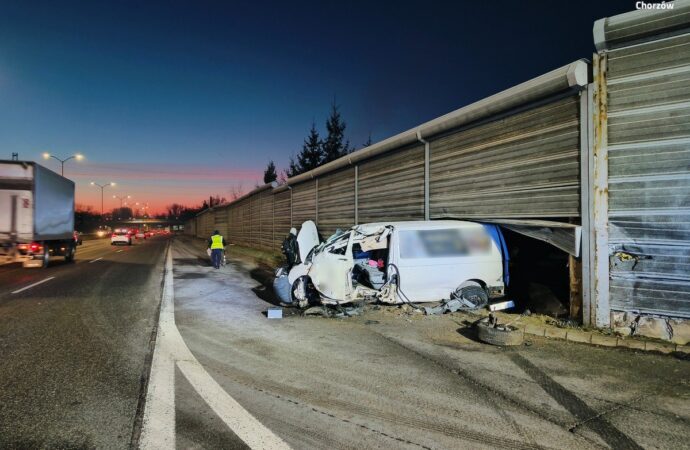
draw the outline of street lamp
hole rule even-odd
[[[102,184],[96,183],[92,181],[91,183],[90,181],[90,185],[99,187],[101,190],[101,218],[103,221],[103,216],[104,212],[103,207],[103,192],[105,187],[111,186],[115,186],[116,184],[115,182],[105,183],[107,184]]]
[[[113,195],[114,200],[115,199],[119,199],[120,201],[120,208],[124,207],[123,206],[123,201],[124,201],[131,198],[131,196],[129,195],[125,196],[121,196]],[[124,204],[126,205],[127,203],[125,202]]]
[[[78,153],[75,154],[64,159],[58,157],[47,152],[43,152],[43,158],[47,160],[51,158],[53,158],[57,160],[61,163],[61,175],[64,176],[64,163],[72,159],[76,159],[78,161],[84,159],[84,156]]]

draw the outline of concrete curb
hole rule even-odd
[[[528,324],[522,327],[524,335],[531,335],[574,342],[607,347],[618,347],[638,350],[659,352],[667,354],[676,352],[683,353],[690,355],[690,345],[682,345],[671,343],[641,340],[634,337],[621,337],[606,335],[591,331],[586,331]]]

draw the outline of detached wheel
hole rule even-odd
[[[523,344],[523,333],[516,328],[509,325],[503,325],[499,324],[495,327],[490,324],[488,317],[478,322],[477,325],[478,338],[483,342],[493,345],[502,346],[515,346]]]

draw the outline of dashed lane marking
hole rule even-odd
[[[100,258],[97,258],[93,260],[89,261],[89,263],[93,263],[95,262],[103,259],[103,257],[98,257]]]
[[[47,278],[17,290],[16,290],[10,293],[14,294],[17,294],[34,287],[44,283],[51,280],[55,278],[54,275],[53,277],[49,277]]]
[[[155,344],[145,402],[142,430],[139,442],[139,449],[175,448],[175,369],[176,365],[196,391],[226,425],[243,441],[252,449],[290,449],[289,445],[260,422],[247,411],[220,386],[195,358],[184,341],[176,326],[174,316],[174,304],[172,247],[168,247],[165,275],[157,335]]]
[[[121,249],[119,250],[117,250],[116,253],[119,253],[124,251]]]

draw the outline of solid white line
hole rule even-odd
[[[172,264],[172,249],[170,245],[166,262],[166,270],[158,329],[147,393],[140,444],[141,449],[175,448],[175,389],[174,376],[176,363],[180,370],[197,392],[227,426],[252,449],[290,449],[289,445],[262,424],[247,411],[222,388],[201,365],[188,348],[175,324],[174,317],[174,298]]]
[[[89,261],[89,263],[93,263],[95,262],[103,259],[103,257],[98,257],[100,258],[97,258],[91,261]]]
[[[31,288],[56,278],[53,276],[32,284],[25,287],[12,292],[10,293],[15,294],[16,294],[24,291]]]

